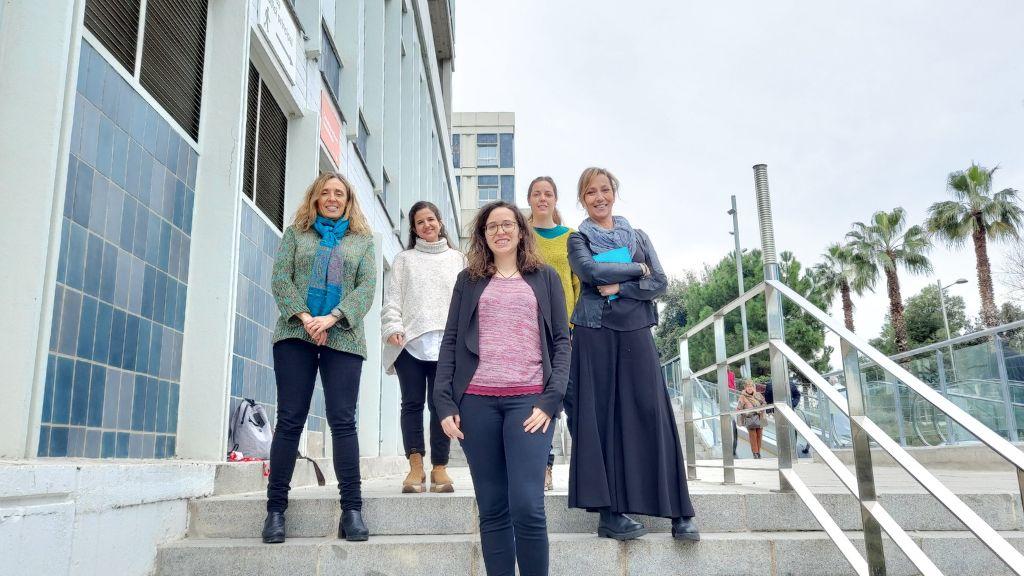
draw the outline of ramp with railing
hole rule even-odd
[[[884,451],[958,519],[1014,573],[1024,576],[1024,556],[989,524],[908,453],[903,398],[913,398],[911,413],[927,415],[926,425],[951,431],[947,438],[969,438],[997,454],[1013,467],[1022,496],[1024,492],[1024,454],[1010,442],[1018,437],[1015,394],[1004,364],[998,383],[1005,429],[1003,435],[970,414],[956,399],[983,402],[985,384],[965,382],[954,391],[937,389],[876,349],[779,280],[779,267],[775,249],[766,166],[756,165],[754,171],[766,280],[688,330],[679,343],[678,367],[666,366],[666,376],[674,375],[673,392],[682,398],[687,469],[690,479],[697,479],[696,439],[707,434],[708,423],[718,419],[718,435],[723,447],[720,467],[726,483],[735,483],[737,466],[731,451],[733,416],[745,412],[733,409],[728,383],[728,366],[767,352],[774,394],[775,434],[780,490],[796,493],[857,574],[876,576],[886,574],[883,531],[924,576],[942,574],[914,538],[895,521],[876,495],[872,446]],[[866,554],[862,554],[794,469],[796,435],[802,436],[848,491],[858,499]],[[783,300],[815,319],[839,338],[842,363],[841,384],[822,375],[786,343]],[[764,297],[769,340],[730,355],[726,348],[726,315],[753,299]],[[713,329],[715,362],[691,371],[689,342],[709,328]],[[817,406],[801,415],[791,405],[789,379],[791,370],[810,383]],[[871,389],[887,390],[894,400],[893,419],[895,438],[890,425],[883,425],[867,413]],[[708,407],[710,397],[699,378],[716,374],[718,410]],[[849,470],[836,455],[832,447],[849,443],[852,447],[854,471]],[[869,382],[867,371],[875,372]]]

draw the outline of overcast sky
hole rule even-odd
[[[729,195],[738,196],[743,247],[759,247],[751,165],[768,164],[778,249],[793,251],[806,266],[818,261],[827,244],[841,240],[854,220],[867,220],[875,210],[904,206],[912,224],[922,221],[930,204],[946,198],[946,173],[977,161],[987,166],[1000,165],[995,187],[1024,188],[1024,1],[998,1],[720,2],[588,0],[460,0],[455,3],[456,49],[453,96],[455,111],[515,111],[517,198],[524,205],[526,184],[536,175],[552,175],[561,188],[560,208],[574,226],[585,214],[575,206],[575,182],[584,166],[599,165],[611,169],[623,182],[617,211],[649,233],[670,276],[719,261],[732,247]],[[965,276],[971,283],[949,289],[967,300],[968,314],[976,315],[979,307],[973,251],[934,247],[935,276],[901,276],[905,298],[940,276],[946,283]],[[857,332],[869,338],[878,334],[888,307],[883,277],[875,294],[855,299]],[[997,267],[1005,246],[989,250]]]

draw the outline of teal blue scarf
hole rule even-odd
[[[337,249],[349,227],[349,219],[332,220],[318,215],[312,227],[322,236],[314,262],[307,290],[307,306],[312,316],[323,316],[329,314],[340,302],[343,295],[343,254]]]

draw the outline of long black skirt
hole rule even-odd
[[[694,516],[687,485],[685,466],[678,434],[652,334],[648,328],[632,331],[619,331],[576,326],[573,337],[570,385],[565,401],[572,440],[568,503],[570,507],[673,518]]]

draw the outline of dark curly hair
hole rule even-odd
[[[413,249],[416,245],[416,241],[418,237],[415,230],[415,217],[417,213],[423,209],[430,209],[438,221],[439,227],[439,238],[446,240],[450,248],[457,249],[457,248],[447,233],[447,229],[444,224],[440,211],[436,205],[428,201],[418,201],[408,210],[409,235],[407,245],[407,249]]]
[[[496,272],[493,254],[486,241],[485,229],[489,216],[495,209],[506,208],[512,211],[518,228],[519,238],[517,249],[517,270],[522,274],[532,273],[540,269],[543,263],[536,251],[536,241],[523,214],[515,205],[504,201],[496,201],[485,205],[479,211],[473,223],[469,249],[467,255],[467,269],[472,279],[479,279],[493,276]]]

